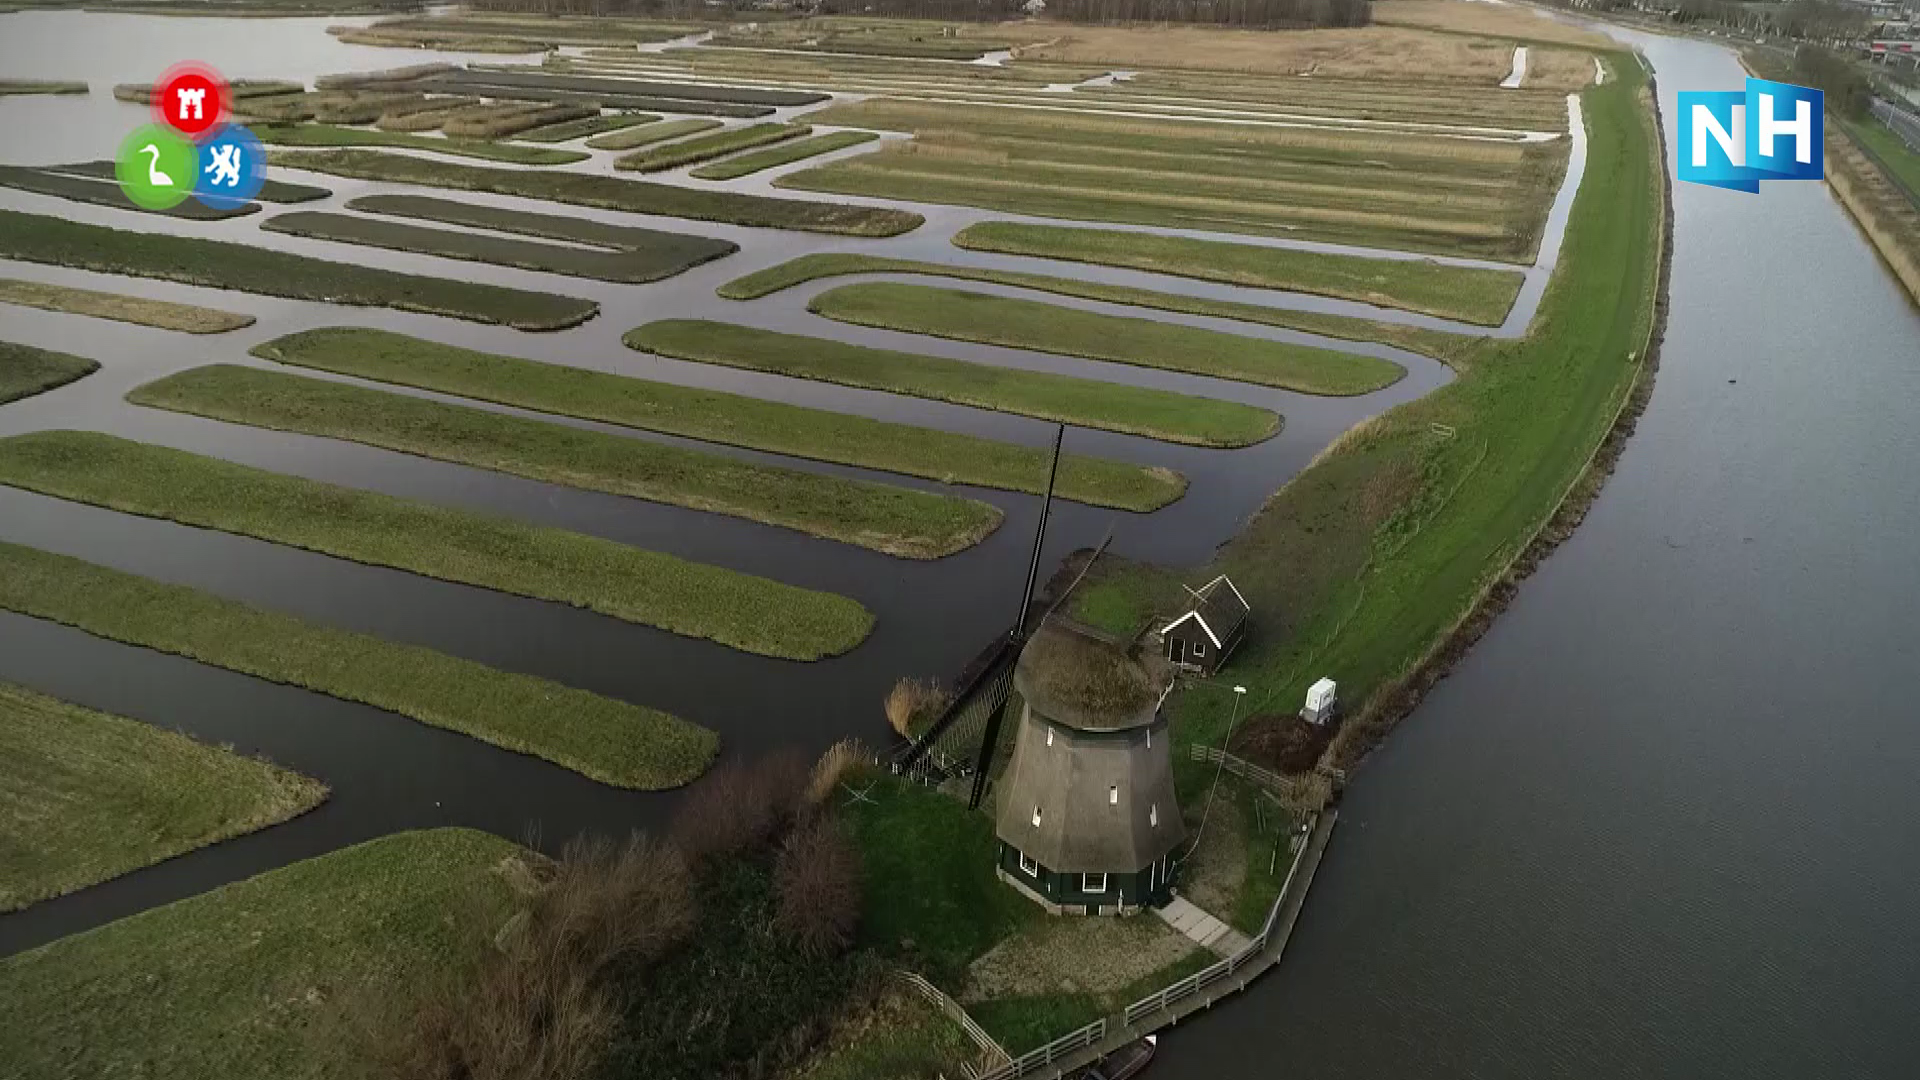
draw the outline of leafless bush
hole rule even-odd
[[[810,771],[802,756],[782,751],[749,766],[736,761],[723,764],[697,783],[680,803],[669,832],[679,851],[696,864],[746,851],[771,842],[791,824],[802,809]]]
[[[859,741],[850,738],[839,741],[825,751],[813,767],[805,794],[806,803],[816,808],[824,806],[848,771],[871,760],[871,755]]]
[[[904,738],[912,738],[916,733],[914,729],[916,720],[944,705],[946,695],[940,687],[932,681],[903,677],[890,690],[885,700],[885,709],[888,720],[893,729]]]
[[[832,955],[850,945],[860,917],[862,904],[860,856],[848,837],[830,817],[814,820],[793,832],[782,846],[775,865],[775,885],[779,899],[775,926],[801,949],[816,955]]]
[[[588,1080],[599,1072],[619,1019],[612,974],[623,965],[648,962],[686,938],[695,923],[692,882],[684,860],[672,847],[636,835],[620,846],[603,839],[570,843],[550,883],[496,938],[486,958],[459,978],[422,992],[401,1021],[386,1024],[373,1054],[382,1075],[401,1080]]]

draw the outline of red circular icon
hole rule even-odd
[[[189,62],[177,65],[167,71],[154,84],[152,106],[157,120],[190,137],[198,138],[220,125],[226,115],[228,103],[228,86],[215,70],[203,64]]]

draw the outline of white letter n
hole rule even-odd
[[[1706,139],[1710,133],[1733,167],[1745,167],[1744,105],[1735,104],[1731,112],[1731,132],[1721,126],[1718,119],[1707,105],[1696,102],[1693,106],[1692,127],[1693,134],[1692,165],[1696,168],[1707,168]]]
[[[1795,161],[1801,164],[1811,164],[1812,142],[1811,102],[1803,98],[1795,100],[1795,119],[1790,122],[1777,121],[1773,114],[1773,95],[1757,94],[1759,155],[1764,158],[1774,157],[1773,140],[1776,134],[1792,134],[1796,140]]]

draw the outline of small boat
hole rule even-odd
[[[1157,1047],[1157,1035],[1148,1035],[1143,1038],[1125,1046],[1075,1074],[1077,1080],[1127,1080],[1143,1071],[1153,1058]]]

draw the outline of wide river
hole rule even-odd
[[[1284,964],[1247,996],[1168,1038],[1153,1080],[1231,1077],[1413,1078],[1889,1078],[1920,1076],[1920,705],[1920,424],[1920,318],[1823,184],[1778,183],[1754,195],[1677,184],[1671,314],[1655,394],[1611,481],[1581,528],[1530,580],[1475,650],[1359,772]],[[1744,75],[1731,52],[1709,43],[1631,34],[1657,70],[1672,155],[1675,90],[1739,88]]]

